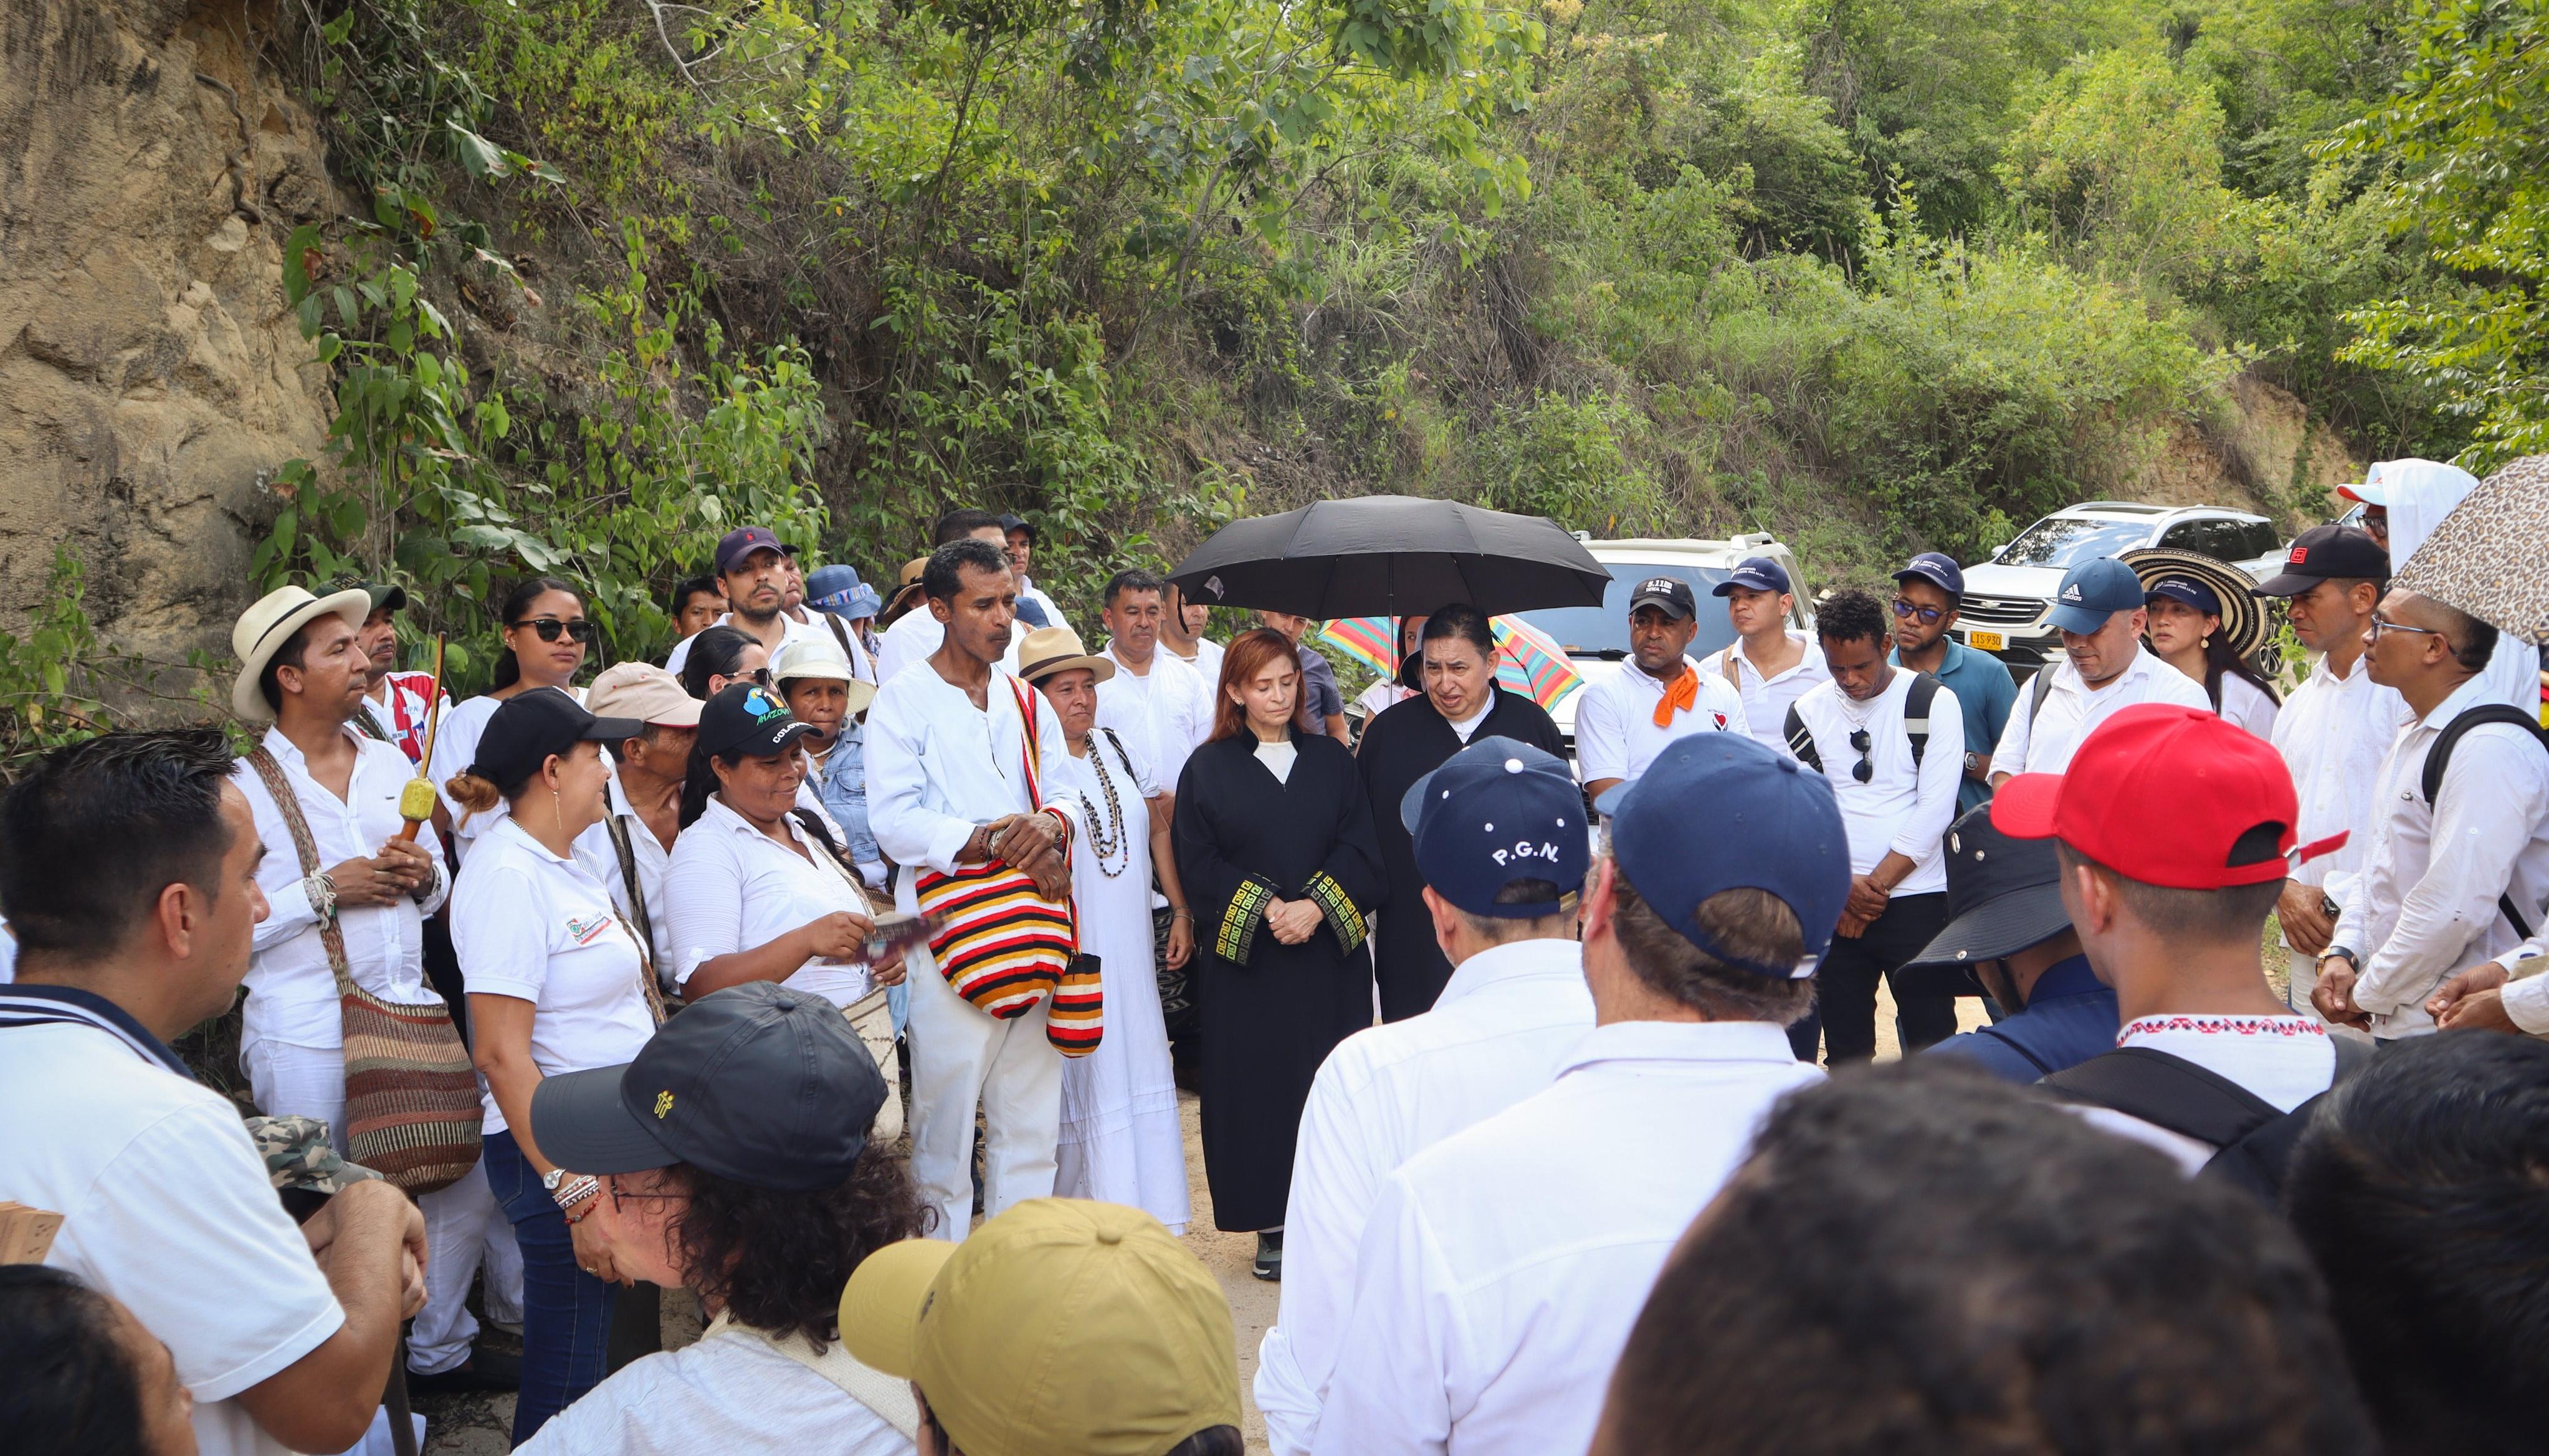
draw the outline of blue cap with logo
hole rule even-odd
[[[1555,882],[1561,896],[1579,891],[1590,865],[1590,840],[1581,793],[1563,762],[1539,749],[1510,738],[1491,736],[1477,739],[1411,785],[1401,800],[1400,818],[1413,837],[1414,859],[1425,883],[1456,907],[1491,918],[1532,919],[1560,914],[1563,900],[1499,905],[1495,898],[1511,881],[1533,879]]]
[[[1902,583],[1918,579],[1935,585],[1959,600],[1965,592],[1960,568],[1951,557],[1939,552],[1925,552],[1917,555],[1904,567],[1893,574],[1893,580]]]
[[[755,682],[731,682],[709,697],[700,718],[698,748],[705,753],[717,756],[773,757],[791,749],[800,738],[816,731],[812,725],[797,720],[774,691]]]
[[[1609,845],[1620,873],[1658,916],[1686,941],[1728,965],[1777,980],[1811,976],[1847,902],[1851,876],[1846,833],[1830,780],[1742,733],[1697,733],[1667,744],[1643,775],[1604,793],[1594,806],[1609,819]],[[1796,965],[1767,964],[1730,955],[1698,925],[1697,907],[1715,894],[1738,888],[1757,888],[1784,902],[1795,916],[1803,937],[1803,959]]]
[[[792,554],[766,526],[750,525],[735,529],[721,537],[715,555],[715,570],[720,575],[731,573],[756,551],[767,550],[784,557]]]
[[[2142,608],[2145,598],[2140,579],[2130,565],[2110,556],[2083,562],[2067,570],[2057,591],[2050,620],[2057,629],[2080,635],[2091,634],[2104,627],[2114,612]]]
[[[1794,590],[1785,569],[1772,559],[1761,555],[1744,559],[1724,582],[1712,589],[1712,595],[1727,596],[1739,589],[1788,593]]]

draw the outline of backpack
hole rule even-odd
[[[2522,727],[2535,746],[2544,746],[2537,718],[2512,705],[2493,702],[2467,709],[2444,726],[2427,754],[2420,775],[2420,791],[2430,810],[2434,807],[2450,759],[2459,741],[2471,730],[2487,724],[2502,723]],[[2498,908],[2521,940],[2530,941],[2534,930],[2508,891],[2498,896]]]
[[[2037,670],[2031,679],[2029,692],[2028,721],[2031,729],[2053,685],[2053,665],[2048,665]]]
[[[1937,679],[1926,673],[1916,673],[1907,691],[1904,724],[1910,744],[1916,778],[1920,770],[1930,736],[1930,714],[1935,697],[1942,684]],[[1820,756],[1794,702],[1787,709],[1784,724],[1784,734],[1793,756],[1820,774],[1825,772]]]
[[[2126,1046],[2043,1078],[2037,1083],[2064,1101],[2122,1112],[2217,1149],[2198,1175],[2241,1187],[2270,1205],[2276,1204],[2291,1152],[2328,1092],[2316,1094],[2287,1113],[2239,1085],[2190,1060],[2151,1048]],[[2349,1038],[2334,1038],[2335,1067],[2330,1092],[2370,1061],[2374,1048]]]

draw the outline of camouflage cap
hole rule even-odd
[[[382,1177],[377,1171],[344,1160],[330,1142],[328,1124],[310,1117],[251,1117],[244,1121],[276,1190],[297,1189],[331,1196],[353,1183]]]

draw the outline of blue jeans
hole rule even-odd
[[[511,1438],[517,1447],[526,1441],[550,1418],[605,1379],[611,1320],[618,1288],[583,1272],[576,1260],[569,1226],[509,1131],[487,1135],[483,1155],[490,1186],[516,1232],[522,1258],[524,1287],[522,1374]]]

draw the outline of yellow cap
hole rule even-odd
[[[1233,1326],[1227,1301],[1200,1263],[1150,1215],[1121,1205],[1044,1198],[1022,1203],[982,1225],[963,1244],[912,1238],[877,1251],[857,1266],[841,1297],[839,1333],[848,1353],[881,1372],[917,1382],[941,1427],[968,1456],[1160,1456],[1199,1430],[1241,1421]]]

